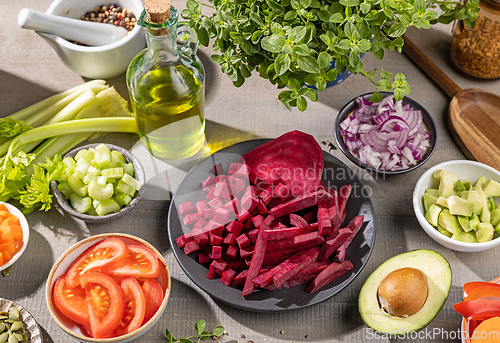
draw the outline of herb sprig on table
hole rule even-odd
[[[279,99],[287,108],[296,107],[303,112],[307,107],[306,97],[313,101],[318,101],[317,91],[306,87],[306,83],[321,91],[340,74],[348,70],[354,74],[361,74],[373,84],[379,92],[393,90],[397,101],[410,93],[410,87],[403,74],[397,73],[393,80],[393,75],[382,70],[365,70],[361,58],[365,54],[372,53],[376,59],[383,60],[386,51],[397,49],[400,53],[404,42],[401,36],[412,26],[425,30],[435,23],[449,23],[455,19],[463,20],[468,27],[473,27],[477,18],[479,0],[452,1],[448,0],[280,0],[245,0],[235,1],[213,0],[188,0],[181,14],[197,32],[201,44],[207,46],[213,38],[213,50],[221,53],[212,55],[212,60],[220,65],[222,72],[226,73],[236,87],[241,86],[254,70],[279,88],[290,88],[279,93]],[[212,9],[212,17],[202,14],[201,5]],[[371,101],[382,100],[381,94],[377,91]],[[439,16],[436,11],[438,7],[442,11]],[[334,60],[334,67],[330,70],[330,64]]]
[[[224,327],[220,326],[215,326],[212,333],[205,331],[206,323],[204,320],[198,320],[195,324],[195,329],[198,334],[184,338],[178,339],[174,338],[168,329],[166,331],[167,340],[166,343],[175,343],[179,342],[184,343],[193,343],[192,338],[197,339],[196,343],[201,341],[199,340],[205,340],[214,337],[218,337],[224,334]]]

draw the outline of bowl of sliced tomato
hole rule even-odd
[[[171,282],[169,270],[163,257],[153,246],[144,240],[131,235],[114,233],[93,236],[77,243],[63,253],[56,262],[49,274],[46,289],[46,301],[50,314],[57,324],[67,333],[82,342],[128,342],[136,339],[153,327],[165,309],[170,294]]]
[[[30,231],[28,223],[22,212],[14,206],[8,203],[0,202],[0,272],[6,269],[16,262],[24,252],[28,244]]]
[[[462,343],[471,343],[500,342],[500,277],[488,282],[481,281],[464,283],[463,292],[464,301],[454,305],[455,310],[464,316],[461,323]]]

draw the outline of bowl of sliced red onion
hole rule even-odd
[[[435,150],[437,136],[434,122],[430,114],[417,102],[407,97],[399,101],[395,101],[393,93],[382,92],[383,98],[379,103],[373,103],[369,101],[373,93],[368,93],[357,97],[346,104],[340,111],[335,122],[334,133],[337,144],[346,157],[358,166],[377,173],[386,174],[399,174],[411,171],[419,167],[429,159]]]

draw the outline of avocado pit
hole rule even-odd
[[[418,312],[422,307],[427,299],[428,291],[427,280],[426,276],[421,270],[410,267],[404,267],[393,271],[386,276],[379,285],[377,292],[378,301],[381,308],[390,315],[396,317],[408,317]]]

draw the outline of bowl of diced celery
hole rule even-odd
[[[486,250],[500,245],[500,172],[484,164],[478,162],[462,160],[455,160],[439,164],[426,171],[417,182],[413,196],[413,205],[415,213],[420,224],[426,233],[437,242],[453,250],[467,252],[477,252]]]
[[[99,223],[122,216],[128,212],[135,206],[142,196],[145,179],[144,169],[137,158],[124,148],[110,144],[96,143],[76,148],[65,155],[63,159],[65,166],[65,178],[61,183],[52,182],[51,187],[58,203],[69,214],[79,219],[92,223]]]

